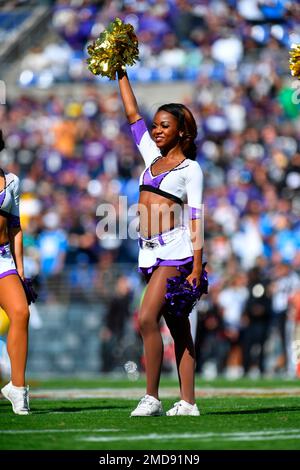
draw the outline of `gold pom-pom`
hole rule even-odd
[[[289,52],[290,56],[290,59],[289,59],[291,74],[295,77],[299,79],[300,79],[300,44],[293,44],[291,47],[291,51]]]
[[[125,24],[121,19],[117,18],[100,34],[98,39],[91,45],[87,49],[90,56],[87,60],[89,70],[95,75],[107,76],[109,79],[114,80],[116,76],[116,72],[121,69],[125,70],[126,65],[133,65],[138,59],[138,40],[133,27],[131,24]]]

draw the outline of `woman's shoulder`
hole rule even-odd
[[[20,180],[18,176],[15,174],[11,172],[6,172],[4,171],[6,182],[7,187],[8,185],[14,183],[14,185],[19,185]]]
[[[198,171],[202,172],[202,170],[200,164],[199,165],[198,161],[189,159],[190,158],[186,158],[185,160],[188,171]]]

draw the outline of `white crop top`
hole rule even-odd
[[[7,227],[20,227],[19,204],[19,178],[15,174],[11,173],[6,173],[0,168],[0,174],[4,177],[5,181],[3,190],[0,191],[0,214],[7,218]]]
[[[195,215],[200,213],[202,203],[203,183],[203,174],[200,165],[195,161],[187,158],[174,168],[154,176],[151,171],[151,167],[154,162],[161,157],[160,151],[151,137],[143,119],[140,119],[131,125],[131,130],[136,144],[145,162],[146,168],[140,176],[140,191],[147,191],[154,192],[181,204],[187,202],[191,213],[191,218],[200,218]]]

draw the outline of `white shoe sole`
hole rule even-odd
[[[148,414],[150,415],[140,414],[131,414],[130,417],[153,417],[162,416],[165,414],[162,412],[156,412],[158,413]]]
[[[15,410],[14,405],[12,401],[6,393],[4,389],[1,389],[1,392],[4,397],[11,402],[12,406],[13,412],[18,415],[28,415],[30,414],[29,411],[26,410],[22,411],[23,410],[17,411]]]

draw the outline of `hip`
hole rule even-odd
[[[9,275],[14,274],[18,274],[16,268],[13,256],[11,252],[9,242],[5,242],[1,244],[0,245],[0,279]]]
[[[156,265],[168,260],[176,262],[176,261],[189,258],[190,260],[193,256],[193,248],[189,233],[186,227],[182,226],[147,239],[142,237],[139,238],[139,267],[148,267]]]

